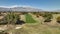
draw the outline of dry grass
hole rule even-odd
[[[11,30],[9,31],[13,32],[13,34],[60,34],[60,27],[58,26],[56,26],[56,23],[54,26],[52,25],[41,24],[43,20],[43,18],[41,17],[37,18],[34,16],[33,20],[35,17],[36,19],[34,20],[38,21],[40,21],[35,24],[30,24],[26,23],[22,28],[15,30]],[[54,20],[54,21],[51,22],[52,23],[53,22],[54,25],[55,21],[54,23],[55,20],[56,19],[54,18],[53,17]],[[53,16],[55,17],[55,16],[57,15]],[[32,16],[33,18],[33,15]],[[22,20],[23,20],[23,19],[22,18]]]
[[[41,24],[41,23],[43,19],[39,19],[39,18],[33,17],[36,18],[37,21],[39,21],[40,20],[40,22],[38,22],[36,24],[25,24],[25,26],[22,27],[21,29],[15,30],[13,31],[13,34],[60,34],[60,27],[58,25],[55,24],[55,25],[47,25],[47,24]],[[40,18],[42,18],[40,17]],[[54,19],[55,19],[55,18]]]
[[[25,26],[20,29],[14,31],[15,34],[18,34],[16,33],[21,34],[60,34],[60,30],[59,27],[54,28],[56,27],[51,27],[46,25],[38,24],[34,25],[30,25],[26,24]]]

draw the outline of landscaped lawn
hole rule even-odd
[[[30,14],[25,14],[26,22],[27,23],[36,23],[36,22],[32,17]]]

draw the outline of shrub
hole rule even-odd
[[[6,22],[9,24],[13,24],[16,23],[17,19],[19,18],[20,19],[19,15],[11,12],[12,13],[7,13],[9,14],[5,16],[3,22],[5,21]]]
[[[4,31],[0,31],[0,34],[9,34],[9,33]]]
[[[46,19],[45,20],[44,22],[50,22],[53,17],[52,14],[48,13],[46,13],[42,16]]]
[[[20,20],[19,14],[18,14],[11,12],[9,13],[1,20],[0,21],[0,25],[5,25],[8,24],[6,25],[13,24],[22,24],[26,22]]]
[[[57,22],[60,23],[60,16],[58,17],[57,18]]]
[[[0,16],[4,16],[3,15],[0,11]]]

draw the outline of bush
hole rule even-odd
[[[60,23],[60,16],[58,17],[57,18],[57,22]]]
[[[50,22],[52,20],[50,19],[45,19],[44,23],[45,22]]]
[[[52,14],[48,13],[46,13],[42,16],[46,19],[45,20],[44,22],[50,22],[53,17]]]
[[[36,15],[37,18],[39,18],[39,16],[43,15],[39,12],[33,12],[32,14]]]
[[[25,22],[20,20],[19,14],[18,14],[12,12],[8,13],[1,21],[0,19],[0,25],[4,25],[9,24],[7,25],[11,24],[15,24],[13,25],[18,24],[24,24]]]
[[[0,11],[0,16],[4,16],[3,15]]]
[[[0,21],[0,23],[6,23],[7,21],[8,24],[12,24],[16,23],[17,19],[20,19],[19,15],[11,12],[12,13],[8,13],[2,20],[4,21]]]
[[[0,31],[0,34],[9,34],[9,33],[4,31]]]
[[[21,19],[19,17],[19,15],[12,13],[11,13],[7,15],[5,19],[7,20],[5,21],[9,21],[7,22],[13,24],[16,23],[17,19]]]

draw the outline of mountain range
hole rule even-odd
[[[0,11],[16,11],[27,12],[35,12],[42,11],[44,10],[40,9],[29,7],[14,7],[12,8],[0,7]]]

